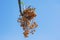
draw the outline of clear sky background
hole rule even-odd
[[[36,30],[35,34],[33,35],[30,34],[28,38],[24,38],[23,33],[22,35],[23,31],[21,27],[20,28],[18,21],[17,23],[18,16],[19,18],[19,14],[18,1],[16,0],[0,0],[0,40],[60,40],[60,0],[21,0],[24,1],[25,4],[24,4],[26,7],[30,5],[31,5],[36,8],[36,15],[37,13],[36,21],[38,24],[39,25],[37,29]]]

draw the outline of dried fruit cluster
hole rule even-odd
[[[23,11],[23,16],[17,20],[21,23],[21,27],[23,28],[24,32],[25,33],[23,33],[25,37],[28,37],[28,34],[30,33],[34,34],[32,33],[36,31],[32,29],[35,29],[37,26],[36,22],[31,23],[32,19],[34,19],[35,16],[36,18],[35,9],[33,8],[28,8]]]

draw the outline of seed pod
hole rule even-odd
[[[30,26],[30,22],[28,20],[27,22],[27,26]]]
[[[33,29],[35,26],[33,23],[30,27],[30,29]]]
[[[27,30],[23,33],[25,37],[28,37],[29,31],[30,30]]]
[[[35,27],[37,27],[39,26],[35,23],[37,22],[34,22]]]
[[[23,21],[27,21],[26,17],[22,17]]]

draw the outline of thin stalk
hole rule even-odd
[[[19,8],[20,14],[23,15],[22,13],[21,4],[21,0],[18,0]]]

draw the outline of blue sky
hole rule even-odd
[[[22,35],[23,31],[22,29],[19,25],[19,23],[17,23],[17,20],[19,16],[19,11],[18,4],[17,0],[0,0],[0,40],[60,40],[60,0],[21,0],[26,4],[24,4],[26,7],[30,5],[31,5],[31,6],[36,8],[36,15],[37,13],[36,21],[38,24],[39,25],[37,29],[36,30],[35,34],[33,35],[30,34],[28,38],[24,38],[23,33]]]

